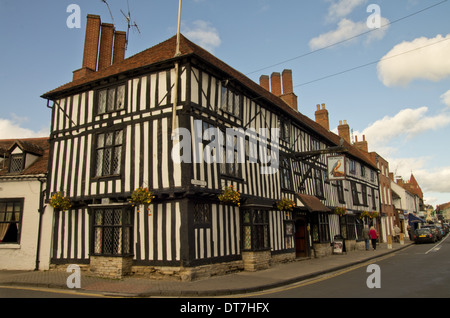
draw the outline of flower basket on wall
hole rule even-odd
[[[69,198],[64,196],[61,192],[56,192],[50,199],[50,207],[51,205],[54,209],[62,211],[67,211],[72,207],[72,203],[70,199]]]
[[[366,217],[371,219],[379,217],[379,213],[374,211],[373,212],[363,211],[360,215],[360,217],[361,219],[366,218]]]
[[[339,216],[345,216],[347,213],[347,211],[345,207],[337,207],[334,209],[334,213]]]
[[[219,195],[218,198],[222,203],[227,204],[231,204],[239,207],[240,205],[240,195],[239,191],[234,189],[232,185],[226,187],[222,194]]]
[[[150,210],[148,206],[152,201],[155,197],[151,191],[147,188],[140,187],[136,189],[132,192],[131,199],[129,202],[132,204],[133,208],[134,206],[138,206],[138,208],[137,212],[140,212],[140,207],[143,206],[149,211]],[[151,215],[150,212],[149,215]]]
[[[285,198],[282,199],[276,203],[277,208],[281,211],[293,211],[293,209],[295,206],[295,202],[289,199]]]

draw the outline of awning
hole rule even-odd
[[[330,209],[323,204],[317,197],[304,194],[296,193],[297,201],[296,203],[297,207],[303,207],[307,208],[309,212],[331,212],[331,209]]]
[[[415,223],[425,223],[425,221],[418,217],[410,213],[408,215],[408,220],[410,224]]]

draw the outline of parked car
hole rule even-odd
[[[434,234],[437,238],[437,240],[441,240],[443,236],[441,231],[440,230],[436,225],[432,224],[426,224],[428,225],[424,225],[420,228],[428,228],[432,230]]]
[[[441,225],[436,225],[437,228],[440,232],[442,237],[444,237],[446,235],[445,231]]]
[[[414,233],[413,237],[415,244],[429,242],[433,243],[437,241],[438,240],[435,232],[432,228],[426,227],[425,228],[421,228],[416,230]]]
[[[449,226],[446,222],[445,224],[444,222],[443,227],[445,234],[448,234],[449,232]]]

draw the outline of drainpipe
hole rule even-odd
[[[38,178],[38,179],[40,183],[39,204],[38,212],[39,214],[38,235],[37,240],[36,256],[35,271],[39,270],[39,266],[40,260],[39,261],[40,249],[41,235],[42,217],[45,210],[44,201],[44,193],[47,189],[43,189],[44,185],[44,183],[46,183],[47,178]]]

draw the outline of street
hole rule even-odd
[[[447,235],[443,240],[434,244],[417,244],[393,254],[370,263],[361,264],[351,268],[314,279],[268,291],[253,294],[248,297],[281,298],[402,298],[441,298],[450,297],[450,240]],[[378,265],[379,283],[379,288],[369,288],[376,279],[374,270],[368,267],[372,264]]]
[[[93,293],[82,293],[74,291],[65,290],[59,289],[35,288],[25,287],[12,287],[0,286],[0,299],[11,298],[93,298],[102,297],[102,295],[97,295]]]

